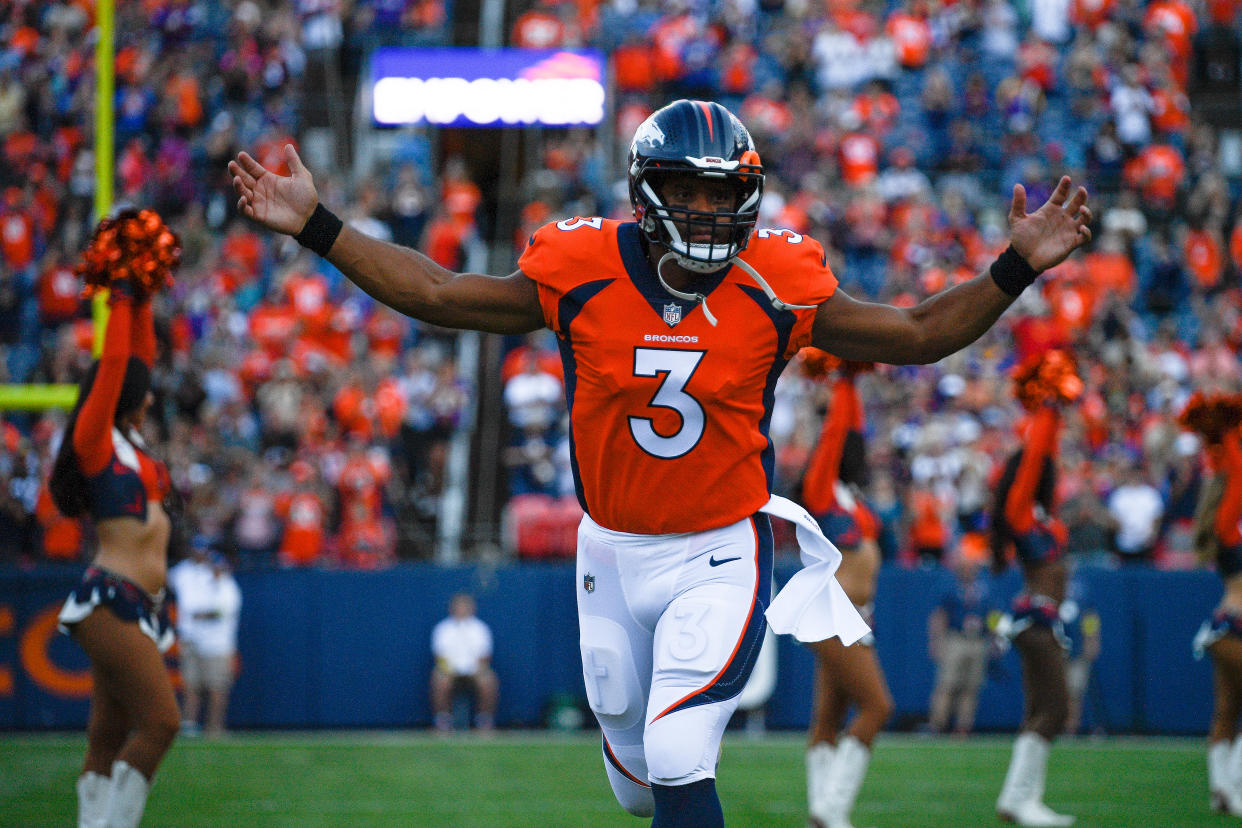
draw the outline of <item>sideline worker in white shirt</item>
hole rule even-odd
[[[452,709],[453,697],[459,690],[472,690],[475,695],[475,724],[480,730],[489,731],[493,729],[498,692],[498,682],[490,663],[492,652],[492,634],[486,623],[475,616],[476,606],[473,596],[460,592],[451,599],[448,617],[437,623],[432,632],[432,647],[435,663],[431,679],[431,696],[436,730],[451,731],[453,722]]]
[[[192,555],[172,568],[169,574],[169,582],[176,596],[180,665],[184,687],[184,699],[182,707],[182,730],[190,735],[199,732],[199,718],[203,695],[208,696],[205,732],[208,736],[218,736],[224,732],[229,693],[235,677],[238,624],[242,601],[239,587],[222,556],[211,553],[205,539],[195,538],[192,544]]]

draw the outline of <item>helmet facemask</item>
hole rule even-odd
[[[682,163],[653,159],[635,159],[630,171],[631,195],[639,225],[648,238],[666,247],[680,266],[692,272],[711,273],[727,267],[746,246],[757,220],[764,176],[756,154],[752,162],[726,161],[718,158],[688,158]],[[672,205],[664,193],[675,176],[688,176],[708,182],[726,182],[733,191],[732,203],[715,210],[704,210]]]

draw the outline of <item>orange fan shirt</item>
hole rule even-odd
[[[281,563],[286,566],[308,566],[315,563],[322,551],[325,538],[324,524],[326,519],[324,504],[315,493],[307,491],[299,491],[278,499],[277,512],[285,519],[285,526],[278,555]]]
[[[730,525],[758,511],[770,497],[774,453],[768,433],[775,383],[788,360],[810,341],[815,309],[776,311],[756,283],[737,266],[700,278],[695,289],[703,292],[718,324],[712,327],[699,304],[675,298],[660,285],[645,255],[636,223],[579,217],[547,225],[537,231],[518,265],[537,285],[545,322],[559,336],[571,426],[571,459],[581,507],[601,526],[638,534],[695,532]],[[837,284],[818,242],[788,230],[759,230],[740,257],[762,275],[785,303],[816,306],[834,293]]]

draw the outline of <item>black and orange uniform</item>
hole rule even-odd
[[[846,825],[869,764],[871,745],[892,712],[892,699],[874,649],[874,636],[870,631],[851,647],[833,639],[808,644],[816,658],[812,713],[806,758],[809,824],[819,828]],[[873,614],[873,599],[879,562],[878,539],[879,522],[854,489],[860,477],[862,437],[865,422],[862,402],[848,365],[834,383],[830,406],[802,483],[802,500],[829,540],[839,548],[843,558],[837,576],[844,590],[870,626]],[[848,730],[844,728],[849,710],[856,710]]]
[[[841,549],[855,549],[864,538],[875,539],[879,532],[875,517],[859,498],[850,503],[843,503],[838,493],[841,466],[849,434],[861,435],[864,427],[864,415],[860,395],[852,380],[845,377],[840,377],[834,382],[831,407],[822,424],[820,435],[803,479],[802,492],[803,505],[820,524],[827,538]]]
[[[1004,506],[993,515],[994,542],[1001,544],[1001,555],[1010,545],[1024,570],[1048,564],[1061,568],[1067,537],[1065,526],[1053,515],[1051,499],[1042,503],[1038,497],[1041,487],[1050,492],[1055,474],[1056,443],[1062,416],[1053,405],[1045,405],[1030,417],[1019,462],[1011,483],[1003,475],[998,494],[998,503]],[[1029,582],[1013,604],[1011,635],[1016,635],[1033,623],[1053,629],[1059,639],[1063,638],[1058,606],[1065,595],[1031,591]]]
[[[113,422],[131,356],[139,358],[149,369],[155,357],[156,341],[150,299],[136,302],[128,285],[117,283],[109,298],[110,311],[96,377],[78,412],[72,435],[68,435],[87,484],[89,516],[96,521],[126,517],[146,522],[150,502],[162,502],[170,491],[170,479],[165,465],[149,454],[135,433],[124,434]],[[60,613],[61,628],[66,630],[101,605],[109,607],[121,620],[134,622],[165,651],[175,638],[161,590],[153,594],[121,575],[91,565]]]
[[[1196,659],[1209,654],[1213,663],[1214,705],[1208,736],[1208,760],[1210,799],[1213,811],[1242,816],[1242,788],[1237,779],[1235,770],[1242,761],[1242,739],[1238,734],[1242,713],[1242,432],[1235,424],[1214,441],[1209,437],[1206,453],[1212,474],[1204,485],[1196,517],[1195,544],[1202,558],[1213,563],[1223,583],[1224,594],[1210,618],[1204,621],[1193,642]]]

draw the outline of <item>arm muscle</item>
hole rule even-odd
[[[925,364],[937,361],[973,342],[989,329],[1015,299],[999,289],[989,274],[985,272],[972,280],[937,294],[908,309],[856,300],[839,290],[818,306],[813,330],[813,345],[845,359],[893,364]]]
[[[415,250],[377,240],[346,226],[331,248],[327,258],[351,280],[375,299],[411,317],[441,326],[501,333],[524,333],[538,329],[544,324],[534,282],[520,271],[505,277],[454,273]]]

